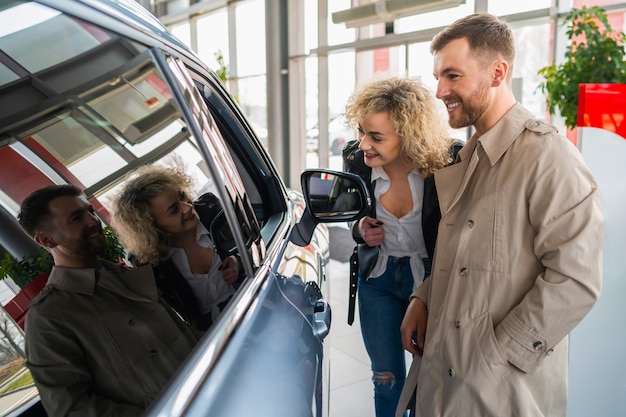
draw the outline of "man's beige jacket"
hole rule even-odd
[[[404,409],[412,395],[417,394],[417,417],[504,416],[529,417],[566,416],[568,335],[590,310],[600,296],[602,271],[603,217],[600,194],[596,183],[575,146],[557,133],[554,127],[535,120],[531,113],[517,103],[494,127],[480,137],[472,137],[459,154],[460,162],[436,172],[435,177],[442,214],[431,277],[413,293],[427,304],[429,316],[423,357],[414,361],[408,376],[397,416]]]

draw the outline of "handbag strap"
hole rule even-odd
[[[358,256],[357,247],[355,247],[349,261],[350,265],[349,266],[350,271],[349,284],[348,318],[347,322],[350,325],[352,325],[354,321],[356,304],[356,298],[358,282]]]
[[[372,197],[373,195],[373,185],[371,181],[371,168],[365,165],[363,152],[358,149],[359,144],[358,140],[353,140],[346,143],[342,152],[343,160],[343,171],[350,172],[359,175],[364,181]],[[355,246],[349,261],[349,271],[350,269],[349,284],[348,317],[347,321],[349,326],[353,324],[355,316],[357,288],[358,286],[358,246]],[[354,228],[356,221],[352,226],[352,233],[354,240],[358,243],[365,243],[360,237],[354,234]],[[375,202],[373,202],[370,213],[368,213],[371,217],[375,217]]]

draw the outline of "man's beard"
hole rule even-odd
[[[102,255],[106,250],[108,245],[105,238],[91,238],[86,235],[78,240],[70,240],[60,239],[59,244],[67,248],[69,252],[75,255],[90,257]]]
[[[467,100],[463,99],[461,103],[461,111],[456,118],[449,118],[449,125],[455,129],[462,128],[475,125],[485,112],[488,107],[489,103],[488,95],[489,87],[488,83],[483,83],[474,94],[471,95]]]

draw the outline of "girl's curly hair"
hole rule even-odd
[[[434,95],[426,86],[416,79],[397,77],[389,77],[374,80],[355,91],[349,99],[346,106],[345,117],[350,125],[355,128],[369,115],[386,112],[402,141],[401,148],[401,157],[412,166],[424,177],[430,176],[437,170],[449,164],[452,158],[450,151],[453,141],[449,134],[448,124],[438,111]]]
[[[185,192],[188,196],[192,186],[192,178],[178,169],[151,164],[143,166],[131,172],[126,179],[122,189],[113,201],[113,210],[112,223],[128,252],[136,257],[140,262],[155,264],[167,259],[170,246],[170,239],[168,235],[157,228],[149,209],[151,201],[155,196],[167,192]]]

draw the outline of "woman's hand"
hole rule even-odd
[[[237,258],[233,254],[224,259],[221,264],[220,269],[223,278],[227,283],[231,284],[237,281],[239,273],[239,263]]]
[[[378,246],[382,244],[384,240],[384,231],[382,222],[374,218],[366,216],[359,220],[357,230],[360,235],[368,246]]]

